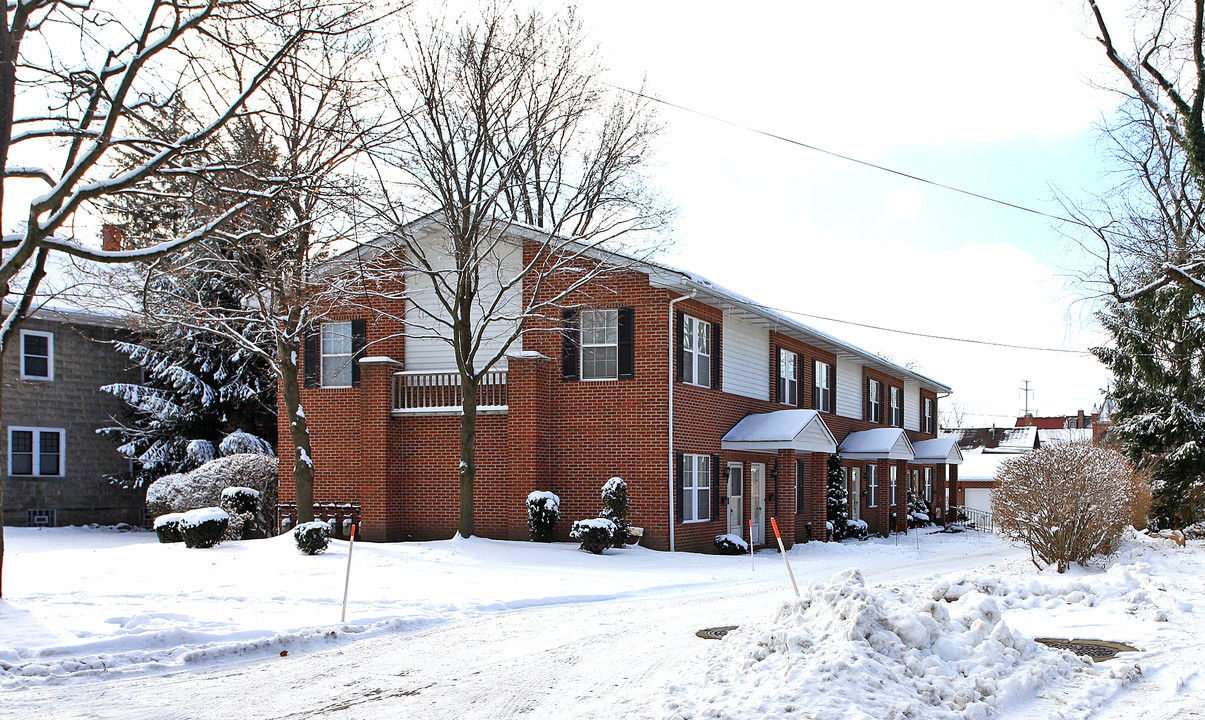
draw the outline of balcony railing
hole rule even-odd
[[[463,396],[459,372],[448,372],[402,371],[393,375],[393,413],[398,414],[419,414],[460,413],[463,405]],[[485,375],[478,387],[478,412],[498,412],[507,410],[507,371],[491,371]]]

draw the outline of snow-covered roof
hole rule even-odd
[[[981,450],[974,450],[963,453],[963,460],[958,472],[959,482],[986,481],[995,481],[997,467],[1012,456],[1002,453],[986,453]]]
[[[1017,428],[1002,428],[998,437],[998,442],[995,447],[985,448],[985,452],[1012,453],[1028,452],[1036,448],[1039,428],[1033,426]]]
[[[790,409],[746,416],[733,427],[722,439],[721,448],[725,450],[740,450],[774,452],[785,449],[791,449],[802,452],[814,452],[835,453],[837,446],[836,440],[816,410]]]
[[[57,322],[118,327],[128,326],[127,320],[141,311],[137,295],[130,289],[137,284],[131,282],[132,269],[129,265],[92,262],[59,252],[50,252],[45,263],[45,276],[40,283],[31,314],[34,318]],[[28,267],[9,284],[13,290],[19,292],[28,278]],[[11,307],[11,303],[5,302],[5,311]]]
[[[962,464],[963,456],[955,439],[951,437],[942,437],[933,439],[924,440],[913,443],[914,463],[931,463]]]
[[[1053,444],[1064,444],[1080,442],[1091,443],[1094,431],[1090,428],[1073,428],[1071,429],[1039,429],[1038,434],[1039,444],[1042,446]]]
[[[872,460],[885,459],[901,459],[912,460],[915,456],[913,446],[901,428],[877,428],[875,429],[849,433],[840,445],[839,451],[843,458]]]

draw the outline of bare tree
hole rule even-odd
[[[433,30],[413,25],[403,39],[407,59],[399,74],[382,80],[404,129],[397,140],[375,155],[381,191],[374,213],[389,251],[366,250],[365,272],[343,276],[362,290],[344,297],[362,297],[365,284],[385,293],[390,284],[364,280],[402,264],[411,298],[405,319],[406,335],[446,342],[459,377],[462,399],[459,469],[459,530],[464,537],[472,534],[478,392],[487,374],[502,362],[509,346],[540,319],[545,319],[570,296],[657,246],[670,213],[646,184],[645,169],[659,128],[646,102],[637,95],[621,95],[600,82],[596,49],[584,45],[582,26],[572,12],[547,18],[537,12],[521,15],[487,5],[478,17],[435,21]],[[420,214],[441,229],[438,239],[415,236],[406,228]]]
[[[257,44],[261,53],[253,63],[242,48],[227,44],[220,29],[240,25],[257,16],[274,14],[280,9],[233,0],[148,0],[131,9],[117,3],[90,3],[67,0],[29,0],[5,5],[5,21],[0,27],[0,157],[5,169],[4,190],[10,189],[9,181],[32,179],[47,188],[31,202],[21,220],[0,223],[4,229],[0,281],[5,294],[0,336],[1,359],[22,321],[36,308],[39,286],[45,276],[48,257],[53,251],[97,262],[124,262],[161,257],[206,237],[225,232],[235,242],[239,234],[225,231],[227,222],[274,193],[270,187],[245,196],[221,212],[191,225],[184,233],[137,250],[106,252],[90,248],[68,234],[78,217],[89,217],[106,198],[121,193],[153,192],[152,181],[163,176],[202,175],[216,171],[195,154],[244,109],[246,103],[298,41],[313,32],[327,32],[323,27],[300,27],[291,35]],[[192,130],[168,139],[144,137],[137,132],[139,116],[181,95],[190,97],[204,91],[213,110]],[[241,56],[238,74],[215,60],[219,53]],[[133,165],[117,160],[120,153],[140,157]],[[3,557],[3,537],[0,533],[0,564]],[[0,507],[3,501],[3,481],[0,477]]]

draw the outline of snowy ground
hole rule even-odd
[[[802,545],[789,553],[804,600],[796,602],[778,553],[760,552],[756,559],[661,553],[635,548],[592,557],[569,546],[475,540],[356,546],[347,623],[338,622],[348,545],[336,542],[325,556],[302,557],[287,538],[227,544],[206,551],[156,543],[153,534],[79,528],[6,528],[5,598],[0,607],[0,717],[290,717],[559,718],[563,717],[808,718],[1144,717],[1157,707],[1160,718],[1196,717],[1205,699],[1205,676],[1197,669],[1205,635],[1205,607],[1193,605],[1205,590],[1205,545],[1133,540],[1108,568],[1074,569],[1065,576],[1035,570],[1024,553],[985,535],[929,535],[884,541]],[[1035,635],[1127,641],[1143,651],[1095,665],[1032,643]],[[719,642],[695,638],[695,629],[736,624],[741,628]]]

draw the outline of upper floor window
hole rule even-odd
[[[687,522],[711,520],[711,456],[696,454],[683,454],[681,462],[682,486],[680,501],[682,521]]]
[[[889,389],[889,424],[894,427],[898,427],[902,426],[902,391],[900,387],[891,386]]]
[[[20,330],[20,337],[21,352],[20,357],[22,379],[48,381],[53,380],[53,333],[25,330]]]
[[[812,406],[816,411],[833,412],[832,382],[833,366],[828,363],[815,359],[814,365]]]
[[[777,400],[781,403],[794,406],[798,404],[798,373],[799,369],[798,354],[779,347],[778,357]]]
[[[681,345],[682,357],[681,378],[683,382],[707,387],[711,387],[711,363],[712,355],[711,332],[711,323],[684,314],[682,318],[682,330]]]
[[[936,431],[934,400],[926,396],[922,401],[922,407],[921,430],[925,433],[932,434]]]
[[[868,379],[867,384],[866,415],[866,420],[877,423],[882,423],[883,415],[881,384],[878,380]]]
[[[352,362],[353,348],[351,322],[340,322],[338,323],[323,323],[321,330],[321,384],[325,387],[352,387]]]
[[[9,432],[9,476],[62,477],[64,468],[65,431],[61,429],[18,427],[10,427]]]
[[[605,380],[618,378],[618,342],[619,326],[618,309],[604,309],[602,310],[582,310],[581,315],[581,376],[583,380]]]

